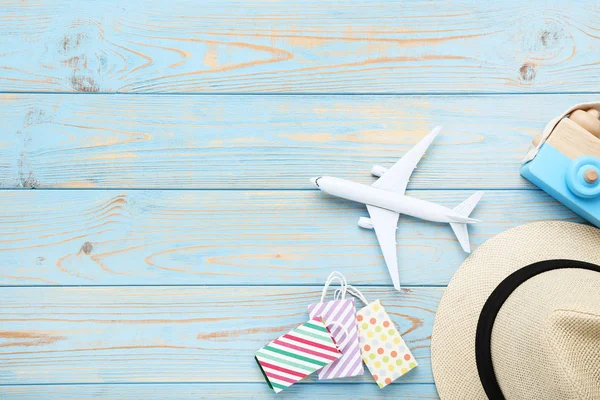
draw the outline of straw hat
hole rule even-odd
[[[451,281],[440,303],[434,325],[431,344],[432,369],[439,394],[442,399],[485,399],[487,395],[491,399],[600,399],[600,230],[589,226],[563,222],[539,222],[511,229],[489,240],[481,246],[464,262]]]

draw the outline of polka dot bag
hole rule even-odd
[[[359,310],[356,315],[358,325],[359,341],[362,358],[380,388],[385,387],[417,366],[418,364],[379,300],[369,303],[358,289],[348,285],[347,291],[364,302],[366,306]]]

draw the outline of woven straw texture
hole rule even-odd
[[[516,289],[501,308],[494,325],[491,345],[494,370],[503,393],[507,399],[600,399],[600,274],[589,270],[552,270],[529,279]],[[552,259],[573,259],[600,265],[600,230],[589,226],[564,222],[540,222],[511,229],[489,240],[481,246],[464,262],[451,281],[440,303],[434,324],[431,347],[433,374],[441,399],[486,399],[478,376],[475,358],[475,333],[480,311],[489,295],[501,281],[516,270],[535,262]]]

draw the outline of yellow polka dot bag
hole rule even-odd
[[[347,291],[364,302],[366,306],[359,310],[356,315],[359,337],[359,341],[362,358],[380,388],[385,387],[417,366],[418,364],[379,300],[369,303],[359,290],[347,284]]]

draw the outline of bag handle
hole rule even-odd
[[[350,336],[350,334],[346,327],[344,326],[340,323],[336,321],[326,325],[329,326],[338,326],[345,334],[344,340],[342,341],[341,339],[340,343],[335,343],[337,344],[339,348]],[[330,331],[330,335],[331,334],[333,338],[333,336]]]
[[[345,277],[339,271],[333,271],[328,277],[322,291],[322,295],[320,300],[320,304],[324,302],[327,291],[330,285],[334,280],[338,280],[340,283],[340,289],[335,290],[341,292],[341,300],[345,299],[347,284]]]
[[[347,292],[361,300],[365,305],[368,305],[369,303],[364,295],[358,289],[351,285],[346,285],[345,288]],[[340,289],[336,289],[334,293],[334,300],[335,300],[339,299],[341,291]]]

